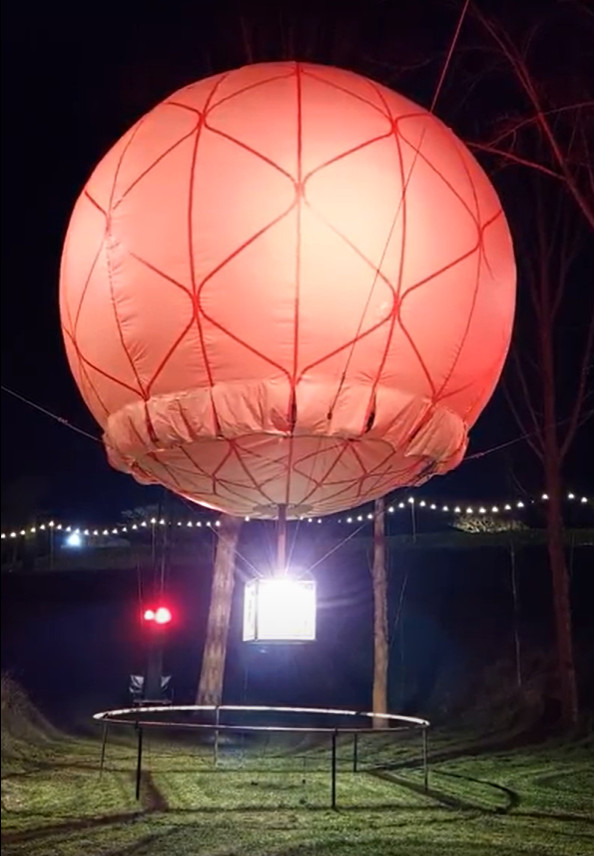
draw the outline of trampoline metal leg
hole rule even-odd
[[[332,735],[331,754],[331,805],[332,809],[336,809],[336,790],[337,768],[337,732],[333,731]]]
[[[140,800],[140,791],[142,768],[142,759],[143,737],[142,726],[137,726],[138,735],[137,746],[137,754],[136,777],[136,787],[135,792],[136,800]]]
[[[99,774],[100,778],[102,777],[104,766],[106,750],[106,746],[108,737],[108,733],[109,723],[106,721],[103,722],[102,740],[100,760],[100,769]]]
[[[428,756],[428,751],[427,728],[423,726],[422,733],[423,771],[424,785],[424,791],[427,793],[429,789],[429,779]]]
[[[219,753],[219,733],[218,726],[220,722],[220,711],[217,705],[215,712],[215,724],[217,727],[215,730],[214,738],[213,751],[213,757],[215,769],[218,765]]]
[[[354,774],[358,771],[358,734],[355,732],[353,736],[353,751],[352,768]]]

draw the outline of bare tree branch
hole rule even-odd
[[[525,59],[508,36],[497,27],[497,26],[474,5],[473,14],[489,34],[509,63],[516,78],[533,109],[543,137],[547,142],[560,173],[575,201],[589,225],[594,231],[594,199],[590,200],[584,193],[571,170],[565,153],[552,127],[548,113],[545,109]],[[509,152],[500,151],[494,152],[516,162],[516,157]],[[542,165],[525,163],[543,171]]]
[[[583,417],[583,407],[587,389],[587,384],[588,376],[594,351],[594,311],[591,311],[591,315],[587,332],[582,358],[579,375],[578,387],[571,413],[569,426],[565,435],[561,448],[561,458],[565,457],[574,439]]]
[[[511,135],[523,129],[533,125],[539,121],[539,115],[531,115],[531,116],[520,119],[508,128],[490,140],[487,144],[492,147],[497,147]],[[566,112],[579,110],[586,107],[594,108],[594,100],[588,100],[567,105],[563,105],[543,111],[543,116],[554,116]],[[573,127],[575,132],[579,126],[579,123],[575,123]]]
[[[542,461],[543,459],[543,440],[541,430],[539,425],[537,432],[529,430],[524,418],[516,404],[508,384],[504,381],[503,386],[503,391],[513,416],[526,441],[536,456]],[[534,437],[536,437],[537,442],[536,443]]]
[[[482,151],[499,157],[516,164],[529,167],[556,179],[563,181],[564,175],[551,169],[538,162],[518,155],[505,149],[495,147],[488,143],[484,143],[471,141],[466,144],[472,149],[478,151]]]

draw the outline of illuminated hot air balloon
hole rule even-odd
[[[495,190],[469,151],[439,119],[407,99],[359,75],[330,67],[291,62],[253,65],[203,80],[172,95],[141,119],[99,163],[75,205],[63,253],[60,292],[61,317],[69,364],[85,401],[102,428],[110,463],[145,483],[157,482],[192,500],[232,514],[276,518],[279,506],[290,516],[336,512],[456,467],[465,453],[468,432],[492,394],[509,346],[515,298],[515,264],[508,226]]]

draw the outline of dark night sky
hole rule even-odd
[[[299,4],[299,13],[268,14],[253,3],[154,4],[154,11],[124,2],[110,10],[108,5],[23,3],[7,0],[3,10],[2,235],[2,383],[85,429],[97,433],[69,375],[60,335],[57,302],[59,258],[71,208],[94,164],[139,116],[176,88],[208,74],[246,63],[250,50],[254,60],[272,60],[290,55],[349,67],[401,89],[404,94],[428,106],[461,4],[435,1],[354,3],[351,11],[345,13],[346,4],[316,4],[325,8],[308,13],[307,4]],[[117,518],[121,509],[150,502],[158,493],[109,468],[101,447],[2,394],[2,471],[3,507],[41,508],[54,513],[84,512],[90,518]],[[543,484],[525,443],[462,465],[458,471],[426,488],[427,494],[495,497],[510,493],[512,473],[526,490],[538,490]],[[471,452],[489,448],[520,434],[498,393],[472,434]],[[575,266],[578,295],[561,332],[559,347],[571,357],[592,282],[592,253],[585,250]],[[497,9],[504,20],[516,8],[513,25],[521,30],[546,8],[552,15],[574,4],[549,2],[493,2],[482,4]],[[568,483],[585,492],[592,486],[591,432],[583,431],[567,470]],[[457,130],[460,60],[455,61],[437,112]],[[516,96],[504,86],[486,83],[480,94],[484,112],[499,109],[509,97],[511,113],[517,108]],[[563,30],[548,61],[557,64],[560,80],[568,71],[575,33]],[[462,34],[461,49],[469,64],[489,61],[471,54],[477,36],[470,21]],[[524,317],[516,331],[521,344],[530,321]],[[513,194],[513,177],[506,175],[506,189]],[[468,114],[459,119],[469,127]]]

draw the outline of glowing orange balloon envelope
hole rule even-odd
[[[178,91],[141,119],[101,161],[76,203],[63,252],[60,292],[61,317],[69,363],[84,399],[102,428],[110,462],[142,482],[157,482],[192,500],[234,514],[276,517],[278,505],[286,505],[288,515],[332,513],[456,467],[465,453],[468,432],[492,394],[508,350],[515,302],[515,263],[508,225],[493,186],[465,146],[437,118],[405,98],[361,76],[335,68],[298,63],[271,63],[250,66],[204,80]]]

